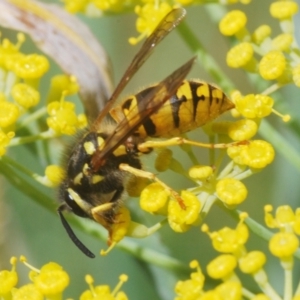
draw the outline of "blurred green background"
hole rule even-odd
[[[34,266],[39,267],[50,261],[58,262],[71,275],[71,283],[63,298],[72,297],[77,300],[79,294],[87,288],[84,279],[84,274],[91,274],[95,279],[95,284],[108,284],[114,288],[121,273],[128,274],[129,280],[122,289],[126,292],[130,299],[173,299],[175,282],[180,279],[187,279],[188,274],[169,271],[144,262],[116,247],[107,257],[98,256],[93,260],[85,257],[73,244],[66,234],[55,211],[48,211],[31,200],[1,177],[0,202],[0,268],[9,268],[9,259],[12,255],[16,256],[25,255]],[[289,204],[294,208],[299,206],[300,187],[299,182],[299,171],[278,152],[273,164],[245,181],[249,192],[247,200],[238,209],[248,212],[251,217],[263,224],[263,205],[270,202],[275,206]],[[116,83],[120,78],[140,46],[130,46],[127,38],[137,35],[135,28],[135,17],[132,13],[91,19],[80,17],[91,29],[110,56]],[[228,76],[243,94],[262,92],[251,84],[245,71],[228,69],[225,63],[226,53],[230,46],[229,40],[220,35],[217,24],[213,22],[211,16],[217,7],[213,5],[187,7],[186,21],[205,47],[214,57]],[[175,233],[167,226],[153,236],[143,240],[132,241],[168,255],[187,265],[193,259],[197,259],[205,272],[205,265],[217,254],[212,248],[210,239],[197,228],[192,228],[189,232],[182,234]],[[126,88],[124,95],[136,92],[143,87],[161,80],[193,55],[175,31],[167,37]],[[248,19],[247,28],[252,31],[261,24],[270,24],[273,38],[279,30],[278,22],[270,17],[269,6],[273,1],[253,0],[250,5],[232,5],[227,9],[240,9],[246,12]],[[284,103],[282,113],[289,113],[300,122],[299,111],[300,92],[298,88],[290,85],[282,89],[281,93],[275,95],[275,99]],[[38,173],[43,174],[45,166],[39,164],[26,147],[17,147],[9,151],[9,155]],[[236,227],[236,222],[216,205],[210,212],[206,222],[213,231],[225,226]],[[300,150],[300,132],[297,136],[277,117],[271,116],[267,118],[295,149]],[[277,259],[270,257],[266,267],[272,283],[278,290],[282,292],[283,274]],[[80,239],[95,253],[106,247],[105,241],[98,240],[74,228]],[[269,255],[267,243],[251,234],[250,240],[247,244],[248,250],[260,249]],[[189,77],[213,82],[198,60]],[[186,188],[185,182],[170,171],[160,176],[172,186]],[[174,149],[175,156],[186,166],[191,166],[185,155],[180,149]],[[208,163],[207,150],[194,149],[201,163]],[[145,223],[150,226],[160,219],[136,213],[136,218],[143,218]],[[20,283],[27,282],[27,269],[19,264],[18,271],[22,276]],[[296,37],[300,42],[300,19],[299,12],[295,19]],[[36,52],[35,46],[28,40],[23,49],[26,53]],[[142,159],[147,170],[153,170],[151,155]],[[190,135],[194,139],[207,141],[200,129]],[[44,189],[56,202],[56,190]],[[258,291],[252,280],[245,279],[254,292]],[[16,33],[3,30],[3,37],[9,35],[14,39]],[[53,66],[48,77],[59,72],[59,67]],[[138,199],[132,199],[127,202],[133,208]],[[43,84],[46,93],[49,79],[44,79]]]

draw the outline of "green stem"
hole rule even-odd
[[[30,143],[34,142],[38,140],[44,140],[53,138],[58,136],[56,133],[50,130],[34,135],[29,135],[31,136],[13,138],[9,144],[9,147],[13,146],[17,146],[23,144]]]

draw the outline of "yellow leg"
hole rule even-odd
[[[212,149],[216,148],[221,149],[232,147],[232,146],[245,145],[249,142],[248,141],[244,141],[227,143],[221,143],[217,144],[209,143],[202,143],[194,141],[189,140],[182,137],[177,137],[166,140],[155,141],[151,140],[147,141],[138,145],[138,149],[142,152],[150,148],[154,148],[165,147],[180,145],[184,144],[196,146],[204,148],[208,148]]]
[[[186,209],[186,207],[183,200],[178,193],[159,179],[158,179],[156,175],[150,172],[138,169],[132,167],[127,164],[120,164],[119,168],[122,170],[126,171],[138,177],[141,177],[149,179],[158,183],[167,190],[169,191],[173,198],[175,198],[178,203],[182,209]]]

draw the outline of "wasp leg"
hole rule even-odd
[[[204,148],[215,149],[215,148],[219,149],[223,149],[228,148],[233,146],[244,145],[248,144],[250,142],[246,141],[243,141],[227,143],[220,143],[216,144],[212,143],[202,143],[190,140],[180,137],[177,137],[166,140],[160,141],[156,141],[150,140],[142,143],[138,145],[138,150],[144,153],[147,149],[152,148],[156,148],[173,146],[186,144],[200,147]]]
[[[186,207],[183,200],[178,193],[159,179],[158,179],[156,175],[150,172],[138,169],[132,167],[127,164],[120,164],[119,167],[121,170],[126,171],[136,176],[145,178],[149,179],[158,183],[163,187],[170,192],[171,196],[176,199],[181,208],[185,210],[187,208]]]

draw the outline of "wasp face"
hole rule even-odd
[[[60,188],[60,198],[67,206],[67,208],[80,217],[85,217],[93,219],[107,227],[114,222],[113,218],[119,205],[124,189],[124,183],[127,175],[129,174],[119,169],[120,163],[126,163],[140,169],[141,165],[135,153],[123,145],[121,145],[103,161],[101,166],[98,170],[94,170],[92,166],[92,159],[104,146],[107,135],[95,132],[88,132],[74,148],[71,154],[68,162],[66,179],[62,184]],[[102,207],[102,209],[98,209],[97,216],[93,210]]]

